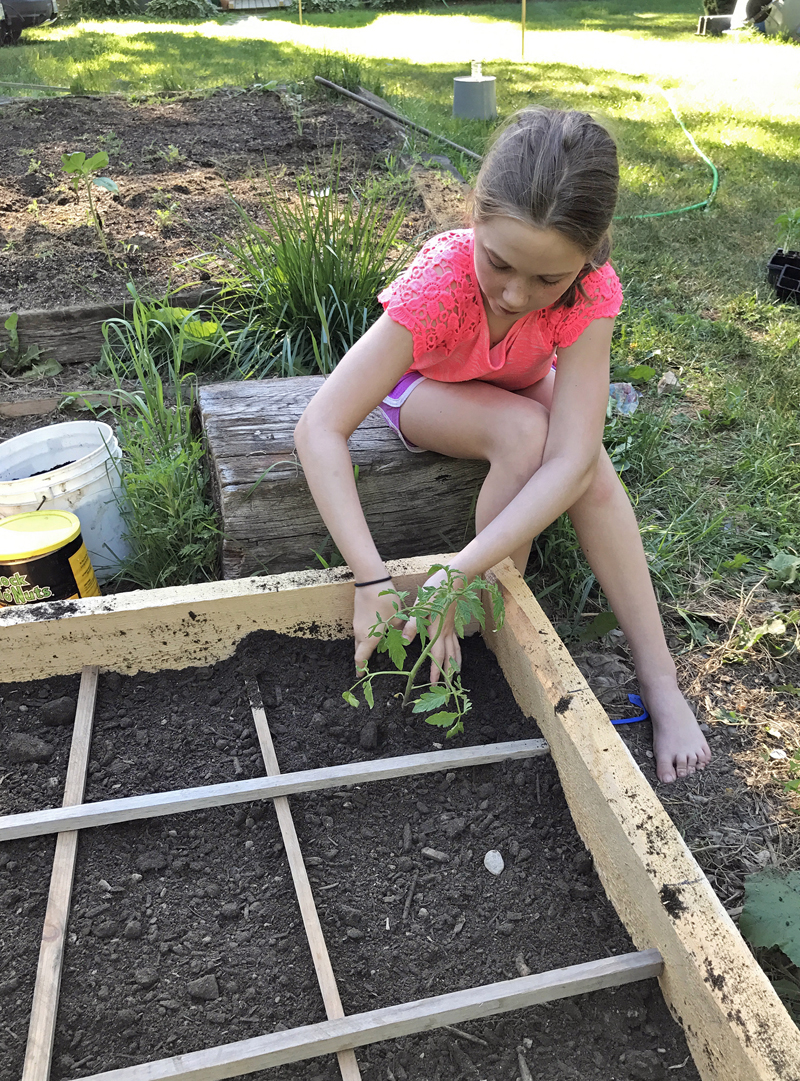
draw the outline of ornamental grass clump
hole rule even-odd
[[[438,585],[420,587],[415,602],[408,604],[409,591],[385,590],[379,596],[393,596],[393,615],[383,620],[376,612],[376,622],[370,630],[370,637],[378,637],[377,653],[388,653],[394,668],[372,672],[366,666],[361,677],[342,697],[349,704],[358,708],[359,702],[354,692],[360,690],[370,709],[374,706],[373,680],[382,677],[401,677],[405,682],[404,690],[398,693],[404,707],[410,703],[414,694],[412,713],[425,715],[426,723],[446,729],[447,739],[464,732],[463,718],[471,708],[471,701],[462,684],[460,674],[453,661],[447,670],[439,666],[439,678],[436,683],[416,683],[418,673],[433,662],[433,648],[442,633],[443,618],[453,605],[456,635],[463,638],[466,625],[476,621],[485,629],[485,611],[480,592],[485,591],[490,597],[494,627],[501,627],[504,617],[504,606],[498,585],[478,576],[468,583],[464,575],[456,569],[437,564],[430,568],[429,574],[444,573],[445,579]],[[404,624],[410,620],[416,624],[421,652],[407,672],[405,668],[409,643],[396,623]]]
[[[207,256],[202,263],[223,286],[217,309],[232,319],[244,322],[247,328],[240,343],[239,365],[251,376],[328,374],[381,312],[376,294],[403,269],[411,247],[398,239],[406,207],[379,193],[368,193],[361,197],[345,187],[341,174],[341,158],[335,156],[329,175],[323,177],[306,172],[298,181],[290,202],[270,184],[270,194],[262,208],[268,226],[262,227],[240,206],[236,206],[245,229],[242,238],[225,244],[222,262]]]
[[[117,434],[123,453],[120,476],[122,493],[121,507],[128,553],[121,561],[116,579],[147,589],[216,579],[220,531],[215,510],[211,502],[201,434],[193,431],[192,420],[195,398],[194,378],[186,369],[184,350],[193,347],[190,335],[178,333],[172,340],[172,356],[158,365],[153,355],[145,305],[137,299],[130,320],[104,324],[106,362],[117,385]],[[117,337],[116,350],[123,340],[128,367],[123,376],[108,340]],[[139,382],[138,390],[129,391],[122,380],[131,376]]]

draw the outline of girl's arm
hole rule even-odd
[[[358,496],[347,441],[358,426],[391,390],[413,363],[413,342],[411,333],[384,314],[345,355],[306,408],[295,430],[295,443],[311,493],[334,542],[359,583],[386,577],[386,568],[369,531]],[[391,599],[378,597],[391,583],[356,589],[354,621],[357,667],[363,667],[378,642],[368,638],[369,629],[375,622],[376,611],[386,618],[392,613]]]

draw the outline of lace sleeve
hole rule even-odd
[[[623,299],[621,286],[617,275],[609,262],[601,267],[587,275],[583,282],[583,287],[588,297],[588,301],[579,295],[577,302],[570,308],[556,309],[560,317],[555,328],[555,346],[565,348],[575,343],[579,336],[595,318],[614,318],[619,312]]]
[[[477,333],[480,322],[480,310],[477,299],[479,290],[475,281],[472,252],[473,242],[471,230],[445,232],[426,243],[407,270],[379,294],[378,298],[389,316],[412,333],[414,362],[427,354],[435,354],[437,359],[445,357],[464,339]]]

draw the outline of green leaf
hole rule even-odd
[[[618,627],[618,621],[613,612],[608,611],[602,613],[595,617],[587,627],[583,630],[579,636],[581,642],[590,642],[601,638],[610,631]]]
[[[344,701],[348,704],[356,708],[359,706],[358,699],[349,691],[344,691],[342,694]]]
[[[778,946],[795,965],[800,965],[800,870],[784,874],[777,871],[765,871],[748,876],[745,880],[745,902],[739,923],[740,932],[753,946],[768,947]]]
[[[617,366],[613,369],[612,378],[615,381],[621,381],[638,382],[647,381],[656,375],[656,370],[648,365],[642,364],[632,366],[626,365]]]
[[[109,162],[108,154],[104,152],[98,152],[85,162],[84,171],[88,173],[108,166]]]
[[[364,697],[370,709],[372,709],[374,705],[374,695],[371,682],[368,681],[364,683],[363,688]]]
[[[111,179],[107,177],[96,177],[91,180],[93,184],[98,187],[111,192],[115,194],[119,194],[119,189],[116,183]]]
[[[23,373],[20,377],[26,381],[30,381],[52,377],[58,375],[62,370],[62,365],[53,358],[47,358],[38,363],[33,363],[29,371]],[[35,347],[38,355],[38,347]]]
[[[719,566],[722,570],[738,570],[750,561],[748,556],[743,553],[737,553],[733,559],[722,561]]]
[[[402,670],[405,664],[407,648],[407,642],[399,628],[389,627],[386,633],[385,641],[387,650],[391,660],[397,669]]]
[[[441,711],[426,718],[426,723],[441,727],[448,727],[458,718],[458,714],[454,712]]]
[[[10,314],[4,323],[4,327],[11,335],[16,331],[19,315],[15,312]]]
[[[70,173],[75,173],[82,172],[86,158],[84,152],[73,152],[75,153],[62,155],[62,167],[65,172]]]
[[[417,713],[428,712],[446,704],[449,700],[451,692],[446,687],[442,687],[427,691],[422,693],[419,698],[415,701],[412,712]]]

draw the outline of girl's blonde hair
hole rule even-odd
[[[573,306],[579,293],[585,296],[581,284],[586,275],[607,261],[611,250],[610,228],[618,195],[619,169],[615,142],[604,127],[586,113],[535,106],[516,112],[499,132],[481,167],[473,195],[472,222],[481,222],[493,216],[512,217],[538,229],[554,229],[587,255],[587,260],[574,283],[557,302],[557,306]]]

